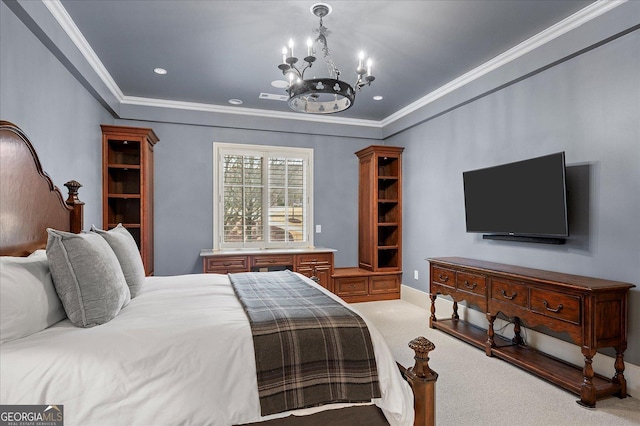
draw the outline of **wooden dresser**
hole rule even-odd
[[[288,269],[306,276],[333,292],[332,276],[334,268],[334,249],[313,247],[302,249],[273,249],[251,250],[247,249],[231,250],[202,250],[200,254],[203,260],[203,273],[218,273],[222,274],[242,272],[278,270]]]
[[[441,330],[485,350],[488,356],[495,356],[535,374],[580,396],[579,404],[594,408],[598,399],[612,395],[622,398],[627,397],[623,355],[627,345],[627,310],[628,290],[635,287],[633,284],[462,258],[430,258],[430,289],[431,306],[430,327]],[[521,335],[521,324],[534,327],[544,326],[555,332],[566,332],[573,342],[581,347],[585,362],[580,368],[528,347]],[[610,379],[594,373],[592,362],[597,350],[606,347],[613,347],[616,353],[614,378]],[[478,328],[459,319],[457,303],[464,300],[480,308],[487,315],[487,329]],[[495,334],[494,322],[499,312],[514,322],[514,338],[509,340]],[[454,300],[451,318],[441,319],[436,318],[435,302],[437,294],[448,295]]]

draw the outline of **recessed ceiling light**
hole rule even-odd
[[[283,80],[276,80],[271,82],[271,85],[276,88],[286,88],[290,85],[289,84],[287,81]]]
[[[229,99],[228,102],[233,105],[239,105],[243,104],[243,101],[239,99]]]
[[[163,75],[167,74],[167,70],[162,68],[158,68],[160,67],[156,68],[155,67],[154,71],[156,74]]]
[[[383,99],[383,96],[377,95],[375,96],[373,96],[373,98],[374,100],[379,101]]]

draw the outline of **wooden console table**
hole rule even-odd
[[[200,256],[202,257],[204,273],[218,273],[225,274],[230,273],[284,269],[288,269],[306,276],[333,292],[332,278],[334,266],[334,255],[335,249],[313,247],[301,249],[273,249],[251,250],[247,249],[229,250],[215,250],[207,249],[201,250]]]
[[[430,259],[430,289],[431,306],[430,327],[441,330],[485,350],[488,356],[495,356],[526,370],[580,396],[579,404],[595,408],[596,401],[610,395],[627,397],[623,355],[627,345],[627,307],[628,291],[636,285],[626,283],[455,257]],[[585,359],[583,367],[575,366],[526,346],[520,332],[521,323],[530,326],[545,326],[554,332],[566,332],[574,343],[580,346]],[[593,372],[592,362],[597,350],[605,347],[612,347],[616,349],[615,374],[611,380]],[[486,330],[459,320],[457,303],[463,300],[480,307],[486,314],[488,322]],[[510,340],[495,335],[493,324],[499,312],[514,322],[514,338]],[[453,313],[450,319],[436,319],[435,306],[437,294],[448,295],[453,299]]]

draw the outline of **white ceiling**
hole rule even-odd
[[[170,102],[186,102],[240,109],[246,108],[281,112],[290,111],[286,102],[260,99],[260,93],[285,94],[284,89],[273,88],[270,82],[284,78],[277,66],[282,59],[281,49],[291,37],[301,46],[318,26],[318,20],[309,10],[316,1],[302,1],[78,0],[61,0],[60,4],[85,39],[122,95],[131,99],[158,99]],[[593,0],[498,0],[358,1],[331,0],[333,11],[323,22],[330,31],[328,41],[331,53],[345,80],[354,83],[358,52],[363,49],[374,61],[375,82],[358,93],[354,106],[338,116],[380,121],[477,68],[552,27],[591,4]],[[155,67],[165,68],[169,73],[161,77],[153,73]],[[233,107],[227,101],[233,98],[242,99],[243,105]],[[325,67],[313,65],[318,77],[322,76]],[[375,95],[384,96],[382,101],[373,101]]]

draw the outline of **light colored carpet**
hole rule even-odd
[[[413,353],[406,344],[415,337],[423,336],[432,341],[436,347],[430,354],[429,366],[440,375],[436,385],[436,421],[438,425],[490,425],[494,426],[531,425],[577,426],[596,425],[618,426],[631,425],[640,425],[640,402],[638,398],[619,399],[615,397],[599,401],[595,409],[584,408],[576,403],[577,396],[496,358],[487,357],[483,351],[437,330],[428,328],[429,311],[404,301],[389,301],[360,303],[351,305],[364,317],[373,322],[385,337],[397,361],[406,366],[414,366]]]

